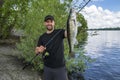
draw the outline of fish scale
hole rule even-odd
[[[76,14],[75,10],[71,8],[69,14],[67,21],[67,37],[69,48],[69,52],[72,56],[74,52],[74,44],[75,46],[78,42],[76,38],[77,34],[78,29],[77,31],[78,28],[77,23]]]

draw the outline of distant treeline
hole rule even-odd
[[[105,28],[93,29],[87,29],[90,30],[120,30],[120,27],[115,27],[117,28]]]

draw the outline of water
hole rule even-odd
[[[86,51],[86,55],[90,56],[95,59],[96,59],[96,61],[92,63],[88,64],[88,70],[87,68],[84,74],[84,76],[85,80],[120,80],[120,31],[97,31],[98,35],[92,35],[93,32],[92,31],[88,31],[89,34],[87,44],[85,47]]]

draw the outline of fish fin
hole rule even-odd
[[[72,52],[68,52],[70,53],[70,57],[75,57],[75,52],[73,50]]]
[[[79,22],[77,22],[77,27],[81,27],[83,25]]]

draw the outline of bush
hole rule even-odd
[[[52,14],[55,18],[56,26],[54,27],[59,28],[65,28],[68,13],[66,11],[66,4],[61,4],[59,1],[55,0],[49,1],[51,0],[47,1],[42,0],[36,1],[38,0],[32,0],[34,1],[30,3],[30,9],[29,9],[25,19],[26,21],[26,25],[24,29],[25,33],[25,35],[26,37],[21,39],[21,43],[18,43],[17,46],[18,48],[21,52],[22,57],[24,58],[26,62],[28,62],[32,59],[31,58],[35,56],[35,52],[34,52],[38,39],[41,34],[45,32],[45,27],[43,26],[43,22],[44,16],[49,15],[47,14]],[[66,39],[65,40],[65,45],[64,43],[65,49],[65,54],[66,64],[68,71],[68,73],[71,73],[73,71],[79,71],[83,72],[84,71],[86,67],[86,63],[88,60],[88,59],[84,54],[83,50],[81,50],[76,54],[78,54],[80,55],[75,58],[69,58],[68,49],[68,45]],[[44,70],[43,69],[43,62],[41,56],[38,56],[32,63],[34,66],[34,68],[40,71]],[[87,38],[87,36],[87,35],[83,38],[83,39]],[[83,37],[79,36],[79,40],[80,39]],[[48,5],[49,4],[51,5]]]

